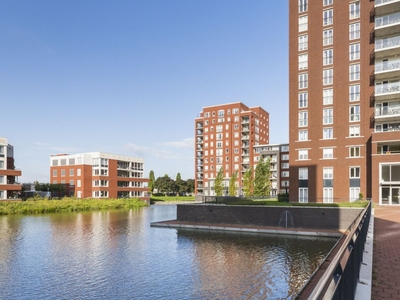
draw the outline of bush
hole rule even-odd
[[[278,194],[278,202],[289,202],[289,195],[288,193],[284,193],[282,194]]]

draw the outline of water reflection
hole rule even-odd
[[[150,227],[149,223],[176,218],[176,206],[154,206],[138,210],[55,214],[32,216],[0,216],[0,299],[259,299],[287,297],[294,295],[335,242],[335,239],[283,237],[252,234],[180,230]]]

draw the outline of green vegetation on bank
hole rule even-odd
[[[149,206],[146,202],[136,198],[126,199],[82,199],[66,197],[59,200],[46,200],[42,198],[30,198],[25,201],[0,201],[0,215],[23,214],[36,214],[60,212],[96,211],[97,210],[126,209],[131,209]]]
[[[158,202],[156,201],[162,202],[160,201],[169,202],[188,201],[194,201],[196,197],[192,196],[166,196],[152,195],[151,198],[151,202]]]

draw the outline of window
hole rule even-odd
[[[223,126],[221,125],[217,125],[216,128],[216,132],[222,132],[223,128]]]
[[[222,148],[223,146],[222,142],[217,142],[216,144],[216,148]]]
[[[308,87],[308,73],[303,73],[298,75],[299,85],[299,89],[303,89]]]
[[[307,11],[307,4],[308,0],[299,0],[299,13]]]
[[[360,64],[349,65],[349,77],[350,81],[360,80]]]
[[[216,136],[216,140],[222,140],[223,136],[223,134],[221,133],[217,133]]]
[[[303,16],[299,17],[298,21],[299,29],[298,27],[299,32],[307,31],[308,29],[308,16],[306,15],[307,16]]]
[[[324,89],[323,92],[323,105],[329,105],[333,104],[333,89]]]
[[[289,155],[287,154],[282,154],[281,156],[281,160],[289,160]]]
[[[298,159],[301,160],[307,160],[308,158],[308,151],[307,149],[305,150],[299,150],[298,153]]]
[[[360,136],[360,126],[358,125],[356,126],[350,126],[349,129],[349,136],[352,137],[356,137]]]
[[[219,110],[218,113],[219,118],[220,117],[224,117],[224,110]]]
[[[333,49],[326,49],[328,50],[323,50],[323,65],[329,65],[333,63]]]
[[[329,85],[333,84],[333,69],[327,69],[323,70],[323,85]]]
[[[349,47],[349,57],[350,61],[355,60],[361,59],[360,58],[360,43],[355,43],[357,44],[351,44]]]
[[[308,140],[308,130],[300,130],[298,134],[298,140],[300,141],[304,141]]]
[[[333,137],[333,128],[324,128],[323,131],[323,139],[332,139]]]
[[[323,109],[323,124],[332,124],[333,122],[333,109],[331,108],[325,108],[327,109]]]
[[[323,179],[333,179],[333,168],[331,167],[327,167],[323,168]]]
[[[307,203],[308,201],[308,188],[299,188],[299,202],[302,203]]]
[[[65,169],[62,169],[61,172],[61,177],[65,177],[66,174]]]
[[[299,70],[303,70],[308,68],[308,54],[301,54],[300,56],[299,54],[298,61],[298,68]]]
[[[326,203],[333,203],[333,188],[329,187],[330,188],[323,188],[323,202]]]
[[[300,37],[299,35],[298,42],[298,50],[300,51],[307,50],[308,48],[308,35],[301,35]]]
[[[349,38],[350,40],[359,39],[360,37],[360,23],[352,23],[354,24],[350,24],[349,29]]]
[[[232,113],[234,114],[238,114],[239,110],[238,108],[234,108],[233,110],[232,108]]]
[[[333,24],[333,9],[331,9],[323,11],[323,24],[324,26]]]
[[[323,46],[329,45],[333,44],[333,29],[327,29],[323,31]]]
[[[69,169],[69,176],[74,176],[74,169]]]
[[[57,174],[57,170],[53,170],[53,177],[57,177],[58,175]]]
[[[323,0],[323,4],[324,6],[331,5],[333,4],[333,0]]]
[[[300,168],[298,169],[299,173],[299,180],[308,180],[308,168]]]
[[[360,157],[360,147],[350,147],[349,150],[349,156],[352,157]]]
[[[288,171],[285,171],[281,172],[281,177],[289,177],[289,172]]]
[[[360,85],[351,85],[349,88],[349,99],[351,102],[355,101],[359,101],[360,99]]]
[[[355,106],[350,106],[350,116],[349,118],[350,122],[355,122],[360,121],[360,106],[358,105],[353,105]]]
[[[349,18],[352,19],[359,18],[360,16],[360,2],[358,1],[356,2],[350,3],[349,10],[350,14]]]
[[[289,163],[281,163],[281,168],[284,169],[288,169],[289,167]]]
[[[323,159],[332,159],[333,157],[333,148],[327,148],[323,149]]]
[[[350,178],[360,178],[360,167],[350,167]]]
[[[299,108],[304,108],[308,106],[308,93],[306,92],[302,92],[304,93],[299,93],[298,96],[299,104]]]
[[[301,111],[303,112],[299,112],[299,127],[303,127],[308,126],[308,112],[306,111]]]
[[[81,176],[81,169],[77,169],[77,176]]]

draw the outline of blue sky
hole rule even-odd
[[[23,170],[19,182],[49,182],[49,163],[51,154],[99,151],[145,158],[145,177],[152,169],[157,177],[167,174],[174,179],[179,171],[183,179],[194,178],[194,119],[205,106],[241,101],[248,106],[261,106],[270,113],[270,143],[288,143],[288,1],[274,0],[148,0],[134,1],[18,0],[12,1],[0,0],[0,137],[6,137],[14,147],[16,167]]]

